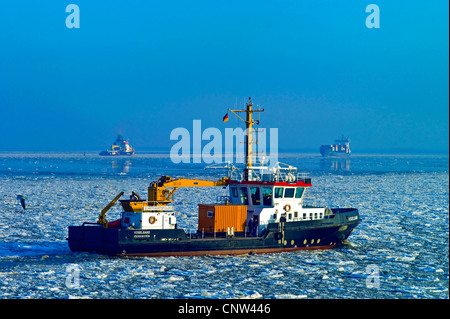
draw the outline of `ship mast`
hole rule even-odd
[[[251,97],[249,97],[249,101],[246,106],[246,110],[235,110],[227,109],[230,111],[246,124],[245,148],[245,159],[244,180],[249,180],[249,171],[252,167],[252,146],[253,142],[252,133],[252,128],[253,124],[259,124],[259,120],[254,120],[252,117],[252,113],[257,112],[263,112],[265,109],[259,110],[252,110],[253,103],[252,105]],[[236,112],[246,112],[246,120],[242,119]]]

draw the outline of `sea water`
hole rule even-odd
[[[333,249],[274,254],[233,256],[119,258],[87,253],[74,253],[67,247],[68,226],[96,221],[101,210],[122,190],[127,198],[133,190],[146,199],[148,184],[163,175],[214,180],[221,178],[227,172],[206,170],[204,164],[173,164],[167,154],[139,154],[125,158],[100,157],[96,154],[70,153],[0,153],[0,298],[47,298],[300,298],[313,299],[328,298],[449,298],[449,157],[445,155],[354,155],[349,159],[324,159],[315,154],[287,154],[278,156],[280,161],[298,167],[299,171],[309,173],[313,185],[306,195],[319,206],[358,208],[362,221],[345,243]],[[179,188],[174,201],[179,228],[196,230],[198,203],[214,202],[218,196],[227,194],[222,187],[204,188]],[[115,205],[107,214],[108,221],[120,218],[120,205]],[[25,196],[25,210],[16,195]]]

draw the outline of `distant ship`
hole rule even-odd
[[[346,157],[350,156],[351,152],[349,145],[350,141],[348,137],[346,138],[342,135],[343,136],[339,139],[335,140],[335,144],[329,145],[321,145],[320,150],[321,155],[324,157]]]
[[[134,155],[135,151],[130,145],[128,141],[124,140],[121,134],[119,134],[116,140],[113,144],[109,150],[103,151],[98,154],[101,156],[130,156]]]

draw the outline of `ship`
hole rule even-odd
[[[343,134],[340,138],[336,139],[334,144],[328,145],[321,145],[320,150],[320,152],[323,157],[349,157],[351,153],[350,147],[349,146],[350,140],[347,136],[345,139]]]
[[[298,172],[296,167],[278,162],[270,167],[253,161],[251,148],[252,140],[252,125],[260,122],[253,119],[252,114],[263,110],[253,110],[250,97],[245,110],[229,110],[235,113],[243,111],[246,115],[245,122],[248,132],[245,141],[245,164],[242,171],[231,164],[227,164],[228,175],[214,181],[195,179],[175,178],[164,175],[149,184],[147,199],[142,199],[139,194],[132,192],[129,199],[120,199],[125,193],[121,192],[99,213],[97,222],[84,222],[80,225],[68,227],[68,246],[74,252],[90,252],[115,256],[188,256],[256,254],[290,252],[301,250],[330,249],[344,242],[361,221],[357,208],[333,208],[308,204],[304,195],[313,184],[307,173]],[[173,203],[174,194],[179,187],[226,187],[229,195],[218,197],[214,202],[198,203],[198,221],[196,230],[185,229],[178,227],[176,212]],[[108,222],[105,214],[119,199],[122,209],[119,219]]]
[[[121,134],[119,134],[115,141],[111,146],[111,148],[106,150],[99,153],[100,156],[130,156],[134,155],[135,151],[132,146],[131,146],[127,140],[125,140]]]

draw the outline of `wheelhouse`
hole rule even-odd
[[[306,188],[312,186],[310,185],[302,184],[284,185],[280,183],[262,184],[240,183],[231,181],[229,186],[230,188],[230,198],[231,204],[240,205],[247,205],[256,208],[272,207],[285,201],[294,201],[298,203],[302,202],[304,192]]]
[[[258,225],[258,230],[254,233],[259,236],[270,223],[297,221],[316,219],[323,217],[323,212],[319,213],[310,211],[306,212],[303,208],[303,200],[306,189],[312,186],[311,179],[304,174],[297,174],[296,168],[291,166],[283,167],[278,162],[276,167],[273,171],[268,172],[266,167],[258,167],[259,171],[254,167],[248,174],[249,179],[231,179],[228,184],[229,188],[229,204],[234,205],[243,205],[247,206],[247,221],[249,230],[253,225]]]

